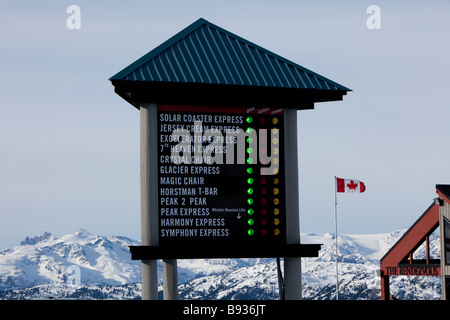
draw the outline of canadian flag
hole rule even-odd
[[[363,182],[353,179],[348,179],[336,178],[336,191],[339,192],[351,193],[354,192],[360,193],[364,192],[366,188]]]

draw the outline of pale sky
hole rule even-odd
[[[140,240],[139,163],[139,111],[115,94],[108,78],[201,17],[221,27],[354,90],[341,101],[316,104],[315,110],[299,111],[300,232],[334,233],[334,176],[362,180],[368,188],[364,194],[338,194],[338,227],[340,233],[384,233],[411,226],[433,201],[436,184],[450,184],[450,106],[449,102],[450,72],[450,5],[448,1],[361,1],[131,1],[10,1],[0,4],[0,93],[0,249],[12,247],[28,236],[40,235],[46,230],[58,237],[81,228],[102,235],[121,235]],[[368,30],[366,21],[371,15],[365,12],[369,5],[378,5],[381,11],[381,29]],[[66,11],[70,5],[80,6],[80,30],[68,30],[66,22],[70,15]]]

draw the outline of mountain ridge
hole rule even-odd
[[[139,241],[120,236],[107,237],[91,233],[84,229],[79,229],[73,233],[57,237],[47,232],[42,236],[28,237],[29,241],[10,249],[0,250],[0,299],[36,299],[52,297],[59,298],[92,299],[140,299],[140,261],[131,260],[129,245],[139,245]],[[251,259],[195,259],[178,260],[179,299],[278,299],[278,284],[276,259]],[[360,299],[379,299],[379,279],[376,275],[380,259],[405,232],[407,228],[389,233],[371,234],[343,234],[338,236],[339,298],[355,300]],[[301,243],[321,243],[322,247],[317,258],[302,258],[302,294],[304,299],[330,300],[335,299],[336,289],[335,239],[333,234],[301,233]],[[391,290],[399,299],[440,299],[440,277],[392,277]],[[432,234],[430,241],[430,251],[433,258],[439,257],[439,234]],[[162,266],[159,260],[158,267],[159,290],[162,291]],[[420,248],[416,255],[425,255],[425,248]],[[75,285],[68,281],[78,275]]]

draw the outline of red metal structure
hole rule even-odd
[[[436,230],[439,225],[439,205],[433,203],[396,243],[385,255],[380,261],[381,291],[381,300],[390,300],[389,276],[397,275],[424,276],[441,276],[440,259],[430,259],[429,248],[429,236]],[[426,259],[414,259],[412,254],[426,241]]]

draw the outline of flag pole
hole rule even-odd
[[[340,299],[339,298],[338,276],[338,243],[337,224],[337,180],[335,175],[334,180],[335,189],[334,206],[334,213],[335,233],[335,246],[336,254],[335,252],[336,270],[336,300]]]

